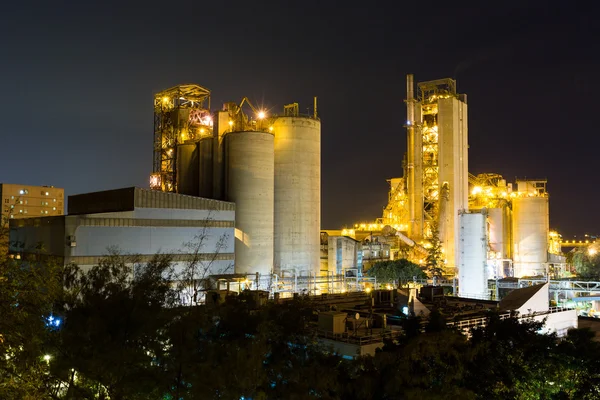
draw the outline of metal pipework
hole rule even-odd
[[[407,130],[407,168],[408,176],[407,189],[409,200],[409,223],[408,232],[409,236],[414,236],[415,232],[415,174],[414,167],[415,159],[414,114],[414,79],[413,74],[407,74],[407,98],[406,98],[407,116],[406,126]]]

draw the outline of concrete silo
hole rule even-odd
[[[274,135],[275,159],[275,204],[274,211],[275,219],[274,242],[274,267],[276,272],[293,270],[299,276],[315,275],[319,273],[320,266],[320,195],[321,175],[320,171],[321,151],[320,141],[321,124],[318,119],[297,114],[274,118],[272,126]]]
[[[198,143],[198,194],[200,197],[213,198],[213,140],[212,136],[205,136],[200,139]]]
[[[235,242],[235,273],[250,274],[250,273],[271,274],[273,267],[274,207],[274,139],[273,134],[266,132],[254,131],[228,132],[224,139],[225,185],[225,195],[228,200],[236,203]]]
[[[548,205],[548,197],[526,196],[528,197],[517,197],[512,200],[512,217],[514,273],[515,277],[542,275],[546,275],[546,266],[548,259],[549,206]]]
[[[177,173],[176,178],[176,189],[177,193],[194,196],[198,196],[198,149],[196,143],[185,143],[177,146],[176,169]]]

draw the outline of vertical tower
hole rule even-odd
[[[265,276],[273,272],[274,197],[274,138],[272,133],[260,131],[235,131],[224,134],[224,141],[225,182],[224,183],[225,197],[236,204],[235,233],[235,272],[247,274],[259,272]]]
[[[445,273],[453,275],[456,264],[457,244],[456,239],[459,233],[458,210],[468,209],[468,145],[466,96],[457,94],[455,81],[450,78],[418,83],[418,99],[414,99],[412,74],[407,79],[407,146],[407,192],[409,199],[409,234],[414,240],[431,239],[434,225],[438,224],[439,236],[444,251],[448,269]]]
[[[168,192],[174,192],[183,193],[177,190],[178,146],[187,143],[196,142],[202,136],[212,131],[212,119],[210,115],[210,91],[198,85],[180,85],[155,94],[154,99],[154,137],[153,170],[150,180],[150,185],[152,189]],[[181,149],[188,162],[184,166],[181,162],[178,168],[187,168],[188,164],[192,168],[197,168],[197,163],[192,166],[191,146],[190,148]],[[196,191],[197,184],[186,184],[184,190],[191,190]],[[182,171],[182,175],[188,176],[198,175],[193,172],[187,173]],[[193,195],[198,193],[184,193]]]
[[[284,116],[275,118],[272,125],[275,138],[275,195],[274,266],[276,271],[287,270],[295,270],[298,275],[318,274],[320,270],[320,151],[321,124],[316,115],[310,116],[299,115],[297,102],[284,108]]]

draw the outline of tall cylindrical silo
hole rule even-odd
[[[199,172],[198,176],[199,180],[199,191],[198,196],[208,198],[213,198],[213,136],[207,136],[200,139],[198,143],[198,160],[199,164],[198,166]]]
[[[513,210],[512,209],[513,230],[513,257],[515,277],[519,277],[540,275],[544,275],[546,271],[549,224],[549,216],[548,197],[519,197],[512,200]]]
[[[225,179],[226,199],[236,203],[235,232],[235,273],[249,274],[258,272],[262,274],[271,274],[273,267],[274,200],[274,138],[272,133],[251,131],[226,133],[224,142],[225,152]]]
[[[176,172],[176,178],[177,192],[184,195],[198,196],[198,152],[196,143],[189,143],[185,144],[177,145]]]
[[[294,270],[298,276],[320,273],[320,222],[321,148],[320,144],[321,124],[318,119],[294,116],[276,117],[272,124],[275,137],[275,245],[274,267],[276,272]]]

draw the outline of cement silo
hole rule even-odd
[[[273,263],[274,211],[274,138],[272,133],[254,131],[226,133],[224,141],[225,181],[225,197],[236,204],[235,241],[235,273],[249,274],[258,272],[265,275],[272,273]]]
[[[542,275],[546,274],[549,224],[549,216],[548,197],[528,196],[523,197],[517,197],[512,200],[513,240],[513,251],[514,269],[515,277]]]
[[[198,143],[198,168],[199,172],[198,176],[199,184],[199,197],[213,198],[213,136],[207,136],[201,138]]]
[[[177,146],[176,186],[177,193],[194,196],[198,196],[198,151],[196,143],[185,143]]]
[[[488,277],[486,271],[488,236],[487,238],[486,220],[487,212],[484,210],[476,212],[458,212],[458,220],[460,239],[458,249],[458,258],[459,294],[462,297],[469,297],[481,299],[488,299]]]
[[[275,118],[272,125],[275,138],[275,214],[274,267],[277,272],[284,270],[294,270],[298,276],[313,274],[318,274],[320,267],[320,184],[320,170],[321,152],[320,145],[321,125],[319,119],[296,116],[284,116]]]

